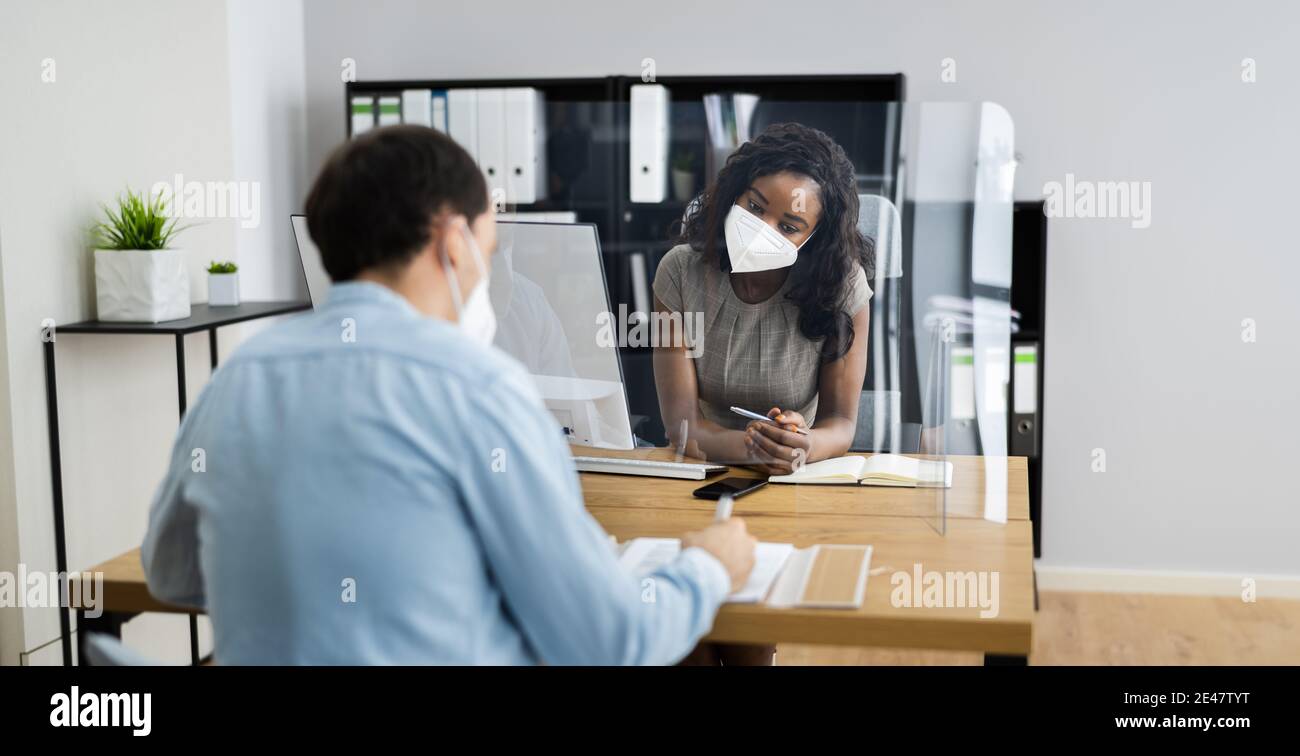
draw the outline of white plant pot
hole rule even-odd
[[[208,284],[208,302],[210,306],[236,306],[240,304],[238,272],[234,273],[219,274],[209,273]]]
[[[98,319],[102,321],[133,322],[158,322],[188,318],[191,313],[188,269],[185,251],[177,249],[155,250],[111,250],[95,249],[94,254]]]
[[[674,168],[671,173],[674,198],[679,201],[686,201],[693,199],[693,195],[695,183],[695,175],[693,171],[676,169]]]

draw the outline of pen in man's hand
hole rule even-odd
[[[724,494],[719,497],[715,510],[714,523],[720,523],[725,522],[730,519],[734,503],[734,497],[730,494]]]

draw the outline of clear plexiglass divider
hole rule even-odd
[[[1005,109],[990,103],[786,102],[720,92],[721,98],[669,103],[666,133],[655,132],[647,153],[645,124],[602,103],[546,102],[545,180],[526,188],[533,202],[516,205],[509,180],[493,188],[492,201],[498,214],[499,252],[493,259],[490,295],[498,323],[496,344],[525,365],[545,403],[571,442],[615,449],[667,445],[681,458],[756,465],[739,444],[716,442],[720,430],[743,430],[745,420],[728,412],[733,404],[761,413],[812,384],[819,393],[821,364],[770,346],[776,327],[748,320],[751,310],[734,307],[735,275],[720,271],[717,258],[675,271],[674,288],[682,297],[656,312],[663,257],[683,241],[683,220],[714,205],[735,204],[756,175],[722,188],[717,174],[740,145],[785,122],[818,129],[840,146],[853,166],[851,191],[857,204],[856,230],[872,244],[874,264],[868,272],[870,321],[865,333],[867,365],[848,453],[894,453],[955,465],[952,486],[925,487],[895,513],[922,517],[942,534],[950,516],[1007,519],[1007,399],[1016,317],[1010,306],[1012,209],[1015,171],[1014,126]],[[659,348],[684,349],[694,381],[668,380]],[[822,507],[825,491],[802,487],[794,494],[800,509]],[[861,485],[859,507],[866,513],[878,510],[881,493]],[[785,330],[801,329],[798,307],[785,300]],[[716,254],[727,255],[724,215],[718,211]],[[697,396],[666,396],[665,387],[693,385]],[[651,162],[657,179],[648,183],[638,162]],[[775,387],[767,400],[753,390],[766,381]],[[771,353],[753,349],[754,329],[769,329],[756,337]],[[828,254],[825,246],[807,245],[799,253]],[[790,276],[802,276],[798,256]]]

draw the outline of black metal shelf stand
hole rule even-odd
[[[310,302],[267,301],[263,302],[245,302],[235,306],[213,307],[206,304],[194,304],[189,318],[157,323],[130,323],[93,320],[55,327],[44,343],[44,356],[56,561],[59,576],[67,576],[67,553],[59,428],[55,345],[59,334],[100,334],[170,335],[174,337],[175,345],[179,416],[183,418],[187,408],[185,336],[202,331],[208,331],[211,370],[216,370],[218,363],[217,329],[223,326],[310,309]],[[84,630],[102,631],[119,637],[123,615],[106,612],[98,619],[89,619],[78,608],[78,663],[84,663]],[[60,627],[63,664],[70,667],[73,659],[70,621],[65,595],[60,610]],[[189,614],[191,662],[200,663],[196,614]]]

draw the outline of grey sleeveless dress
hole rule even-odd
[[[738,299],[727,274],[706,263],[703,256],[684,243],[671,249],[660,262],[652,285],[657,298],[670,310],[691,318],[693,313],[704,312],[704,341],[699,357],[694,360],[700,396],[699,401],[702,417],[727,428],[742,430],[749,421],[729,411],[733,405],[764,414],[774,406],[801,413],[810,427],[816,419],[820,362],[820,342],[807,339],[798,328],[798,307],[785,299],[790,278],[777,293],[762,303],[750,304]],[[867,304],[872,295],[864,270],[858,267],[851,285],[846,310],[851,317]]]

